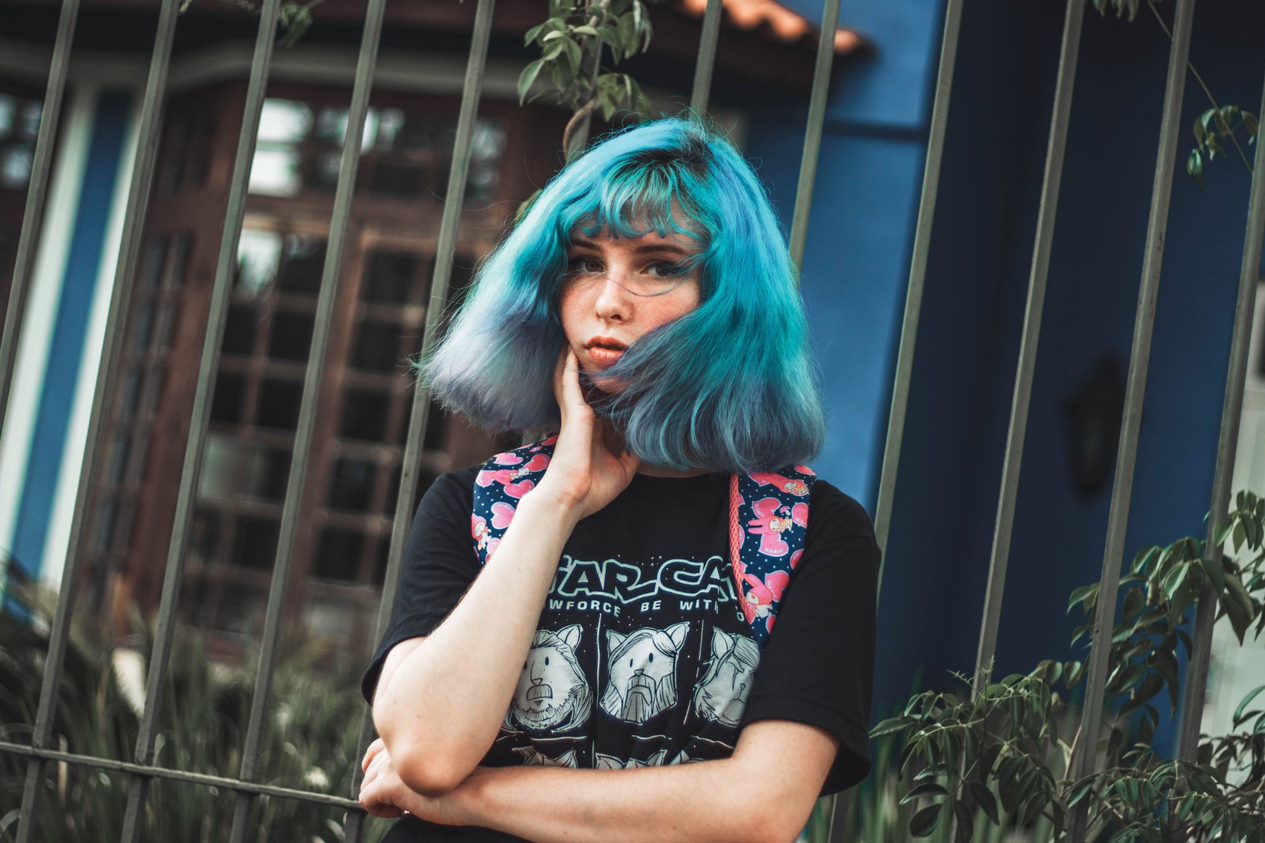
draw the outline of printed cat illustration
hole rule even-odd
[[[505,723],[505,729],[512,729],[515,723],[525,729],[567,731],[583,725],[591,713],[592,691],[579,665],[575,651],[581,637],[582,625],[574,624],[556,632],[545,629],[537,630],[522,671]]]
[[[595,769],[627,769],[662,766],[666,763],[668,749],[662,749],[644,761],[632,758],[626,760],[622,760],[615,756],[598,753],[596,757]]]
[[[689,626],[688,622],[680,622],[664,630],[642,628],[626,634],[610,631],[606,634],[609,670],[609,678],[600,703],[603,710],[615,718],[632,723],[642,723],[676,704],[678,695],[675,673],[676,658],[684,643]]]
[[[712,655],[706,663],[705,673],[696,688],[693,697],[694,710],[699,716],[729,726],[739,726],[760,655],[757,645],[749,638],[714,629],[712,639]]]
[[[547,756],[540,752],[534,747],[517,747],[512,750],[522,757],[524,766],[545,766],[579,768],[579,764],[576,752],[573,748],[568,750],[558,757]]]

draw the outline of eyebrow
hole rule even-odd
[[[669,253],[684,256],[691,254],[688,250],[669,242],[639,245],[634,250],[635,255]],[[601,251],[595,242],[578,237],[571,242],[574,247],[585,248],[595,251]]]

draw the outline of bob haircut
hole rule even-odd
[[[636,238],[651,231],[684,233],[699,240],[700,304],[695,310],[640,337],[602,377],[616,379],[626,388],[591,404],[624,434],[628,449],[645,461],[677,470],[742,471],[773,470],[807,461],[819,450],[824,436],[824,421],[794,267],[764,187],[729,141],[695,121],[670,118],[645,123],[607,136],[559,172],[479,269],[469,296],[441,341],[419,366],[422,377],[445,408],[464,413],[481,426],[495,430],[555,430],[560,420],[551,380],[565,339],[559,308],[573,231]]]

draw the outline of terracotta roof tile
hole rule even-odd
[[[773,0],[722,0],[724,13],[730,22],[743,29],[754,29],[763,26],[778,40],[792,42],[806,39],[815,40],[816,29],[808,20]],[[836,54],[849,54],[865,46],[865,39],[854,30],[840,28],[835,31],[834,47]],[[706,10],[708,0],[678,0],[678,7],[695,17],[702,17]]]

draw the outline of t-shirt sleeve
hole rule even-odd
[[[790,720],[820,727],[840,739],[840,748],[822,791],[823,795],[846,789],[866,778],[871,767],[869,737],[874,666],[877,586],[880,555],[870,518],[860,504],[824,481],[814,483],[804,554],[782,598],[776,622],[764,650],[744,713],[743,725],[760,720]]]
[[[480,568],[472,543],[470,531],[475,468],[441,475],[428,489],[418,507],[411,530],[389,625],[362,679],[361,688],[364,698],[371,704],[383,664],[390,649],[405,639],[428,635],[448,616],[477,576]]]

